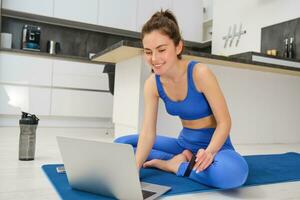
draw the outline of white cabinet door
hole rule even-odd
[[[99,13],[98,24],[102,26],[106,26],[115,28],[128,30],[133,31],[137,31],[136,25],[137,15],[137,7],[138,1],[136,0],[99,0],[99,7],[98,11]]]
[[[173,6],[172,10],[174,13],[177,19],[180,28],[182,33],[183,39],[189,41],[197,42],[201,42],[202,40],[202,34],[203,12],[203,2],[198,0],[187,0],[183,1],[179,0],[173,0]]]
[[[23,12],[40,15],[49,16],[53,16],[53,1],[55,0],[2,0],[2,8],[7,9]]]
[[[104,65],[75,62],[58,60],[54,60],[53,71],[53,86],[63,87],[78,88],[86,89],[103,90],[109,90],[108,75],[103,72]]]
[[[98,8],[98,0],[90,0],[86,1],[82,0],[77,1],[71,0],[54,0],[54,17],[70,20],[93,24],[97,24]]]
[[[206,21],[212,20],[213,16],[213,0],[203,0],[203,7],[205,8],[205,12],[203,14],[203,19],[204,23]]]
[[[14,83],[19,84],[32,85],[51,86],[52,66],[52,60],[38,57],[25,55],[5,53],[1,52],[0,55],[0,82],[5,83]]]
[[[50,115],[50,99],[51,89],[47,88],[41,88],[21,86],[14,86],[10,85],[0,84],[0,114],[15,115],[20,115],[22,110],[23,111],[31,113],[38,115]]]
[[[74,90],[56,89],[52,89],[52,98],[51,115],[56,116],[63,116],[86,117],[93,117],[112,118],[113,97],[110,93],[106,92],[98,92],[82,91]]]
[[[137,21],[137,31],[141,33],[142,27],[146,22],[146,21],[150,19],[150,18],[155,12],[160,10],[163,9],[163,10],[172,8],[172,0],[154,0],[156,1],[140,0],[142,1],[138,1]]]

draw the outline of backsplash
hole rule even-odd
[[[279,56],[284,56],[285,41],[286,37],[289,41],[291,37],[292,38],[293,38],[294,45],[293,49],[294,55],[294,59],[300,59],[300,18],[295,19],[291,20],[288,21],[273,25],[261,28],[261,53],[267,53],[267,50],[271,50],[272,49],[277,50],[278,57]]]
[[[122,40],[138,41],[141,39],[127,37],[92,31],[84,30],[49,24],[18,19],[14,18],[6,17],[2,17],[2,32],[12,33],[12,48],[17,49],[21,49],[21,45],[22,31],[24,25],[35,25],[41,27],[41,37],[40,42],[41,48],[41,52],[46,52],[48,40],[53,40],[60,43],[61,47],[60,54],[67,55],[84,57],[88,57],[89,53],[96,53]]]

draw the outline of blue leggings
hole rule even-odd
[[[212,164],[202,172],[196,173],[194,170],[190,173],[189,178],[197,182],[210,186],[218,188],[235,188],[243,185],[247,178],[248,174],[248,166],[243,157],[234,150],[229,137],[228,138],[222,147],[216,155]],[[206,149],[210,141],[215,129],[214,128],[194,129],[183,128],[179,135],[178,139],[164,136],[157,136],[153,147],[146,161],[156,159],[169,160],[174,156],[182,153],[185,149],[189,150],[195,155],[200,148]],[[138,139],[138,135],[128,135],[116,139],[115,143],[122,143],[131,144],[136,150]],[[188,162],[182,162],[176,174],[178,176],[183,176],[188,166]]]

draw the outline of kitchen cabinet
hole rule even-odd
[[[109,90],[108,77],[103,71],[104,65],[58,60],[53,60],[53,80],[52,87],[53,85],[51,100],[51,115],[56,116],[88,117],[112,118],[112,108],[113,96],[108,92],[89,91],[92,90]],[[54,88],[56,87],[66,87],[62,89]]]
[[[137,31],[141,33],[142,27],[146,22],[155,12],[160,10],[163,9],[163,10],[172,8],[172,0],[157,0],[153,1],[138,1],[137,21]]]
[[[98,8],[98,0],[91,0],[87,1],[79,0],[81,1],[65,0],[54,0],[54,17],[70,20],[75,21],[92,24],[97,24]]]
[[[54,60],[53,67],[53,86],[60,87],[80,88],[83,89],[105,90],[109,90],[108,78],[107,74],[103,73],[104,65],[98,64],[93,64],[76,62],[60,60]]]
[[[202,1],[196,0],[188,0],[184,1],[174,0],[163,0],[159,1],[138,1],[137,25],[138,31],[141,31],[143,25],[156,11],[169,9],[174,13],[177,19],[180,28],[182,33],[183,39],[188,41],[201,42],[202,40],[202,33],[203,11],[203,6]]]
[[[48,16],[53,16],[53,0],[25,0],[27,1],[21,0],[2,0],[2,8],[7,9],[23,12],[39,15]]]
[[[21,111],[37,114],[35,115],[50,115],[50,100],[51,88],[43,88],[23,86],[19,86],[0,84],[0,114],[9,115],[21,115]]]
[[[176,0],[157,0],[153,1],[123,0],[113,0],[109,1],[105,0],[89,0],[88,3],[82,0],[78,1],[66,0],[43,0],[43,2],[36,0],[29,0],[25,1],[17,0],[3,0],[3,8],[36,14],[49,16],[57,18],[80,22],[125,30],[140,32],[144,24],[156,11],[169,9],[173,11],[177,18],[184,40],[198,42],[202,42],[202,27],[203,17],[208,17],[203,15],[203,1],[195,0],[188,0],[184,1]]]
[[[204,7],[205,11],[203,11],[203,22],[209,21],[213,19],[213,0],[203,0],[203,9]]]
[[[98,19],[98,24],[102,26],[104,26],[121,29],[133,31],[137,31],[136,23],[137,19],[137,8],[138,0],[109,0],[111,1],[103,0],[99,0]]]
[[[28,85],[51,86],[52,72],[52,60],[50,59],[42,58],[34,56],[27,56],[22,55],[12,54],[1,52],[0,55],[0,83],[8,83]]]
[[[102,71],[105,65],[57,59],[3,52],[0,55],[0,108],[0,114],[15,115],[20,115],[21,110],[41,115],[67,116],[78,117],[91,117],[112,118],[112,108],[113,96],[108,92],[109,88],[108,75]],[[104,90],[103,92],[92,90]]]
[[[51,115],[56,116],[62,116],[85,117],[91,117],[112,118],[112,109],[113,97],[110,93],[106,92],[100,92],[84,91],[74,90],[56,89],[52,89],[52,95],[51,102],[52,100],[51,109]]]
[[[202,40],[202,34],[203,12],[203,5],[202,1],[196,0],[189,0],[183,1],[177,0],[173,0],[172,10],[174,13],[177,19],[179,26],[181,29],[183,39],[189,41],[197,42],[201,42]]]
[[[204,7],[203,14],[203,33],[202,35],[203,39],[201,40],[206,41],[207,41],[211,40],[212,36],[212,32],[213,16],[213,0],[203,0],[203,9]]]

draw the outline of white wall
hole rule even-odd
[[[261,28],[300,17],[300,1],[296,0],[222,0],[214,0],[213,9],[213,25],[212,48],[212,53],[219,55],[230,55],[250,51],[260,52]],[[228,33],[228,27],[237,24],[238,27],[241,22],[248,33],[242,36],[238,46],[233,45],[230,47],[224,48],[224,40],[221,38]],[[235,39],[233,43],[235,45]]]
[[[296,76],[251,70],[208,65],[213,71],[217,77],[226,99],[232,119],[232,124],[231,135],[234,143],[300,143],[300,106],[298,106],[300,99],[300,77]]]

